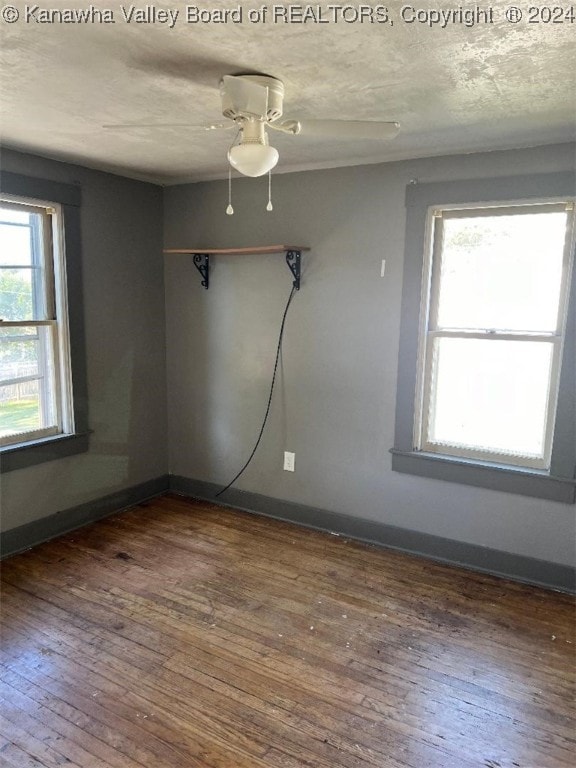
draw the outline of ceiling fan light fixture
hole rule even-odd
[[[237,170],[244,175],[252,177],[256,177],[264,175],[275,167],[279,158],[279,153],[275,148],[268,145],[249,143],[242,143],[232,147],[228,155],[230,164]]]
[[[252,119],[242,120],[241,131],[241,139],[239,143],[231,147],[228,153],[228,158],[231,165],[243,175],[255,177],[264,175],[277,165],[279,154],[277,150],[269,145],[264,122]]]

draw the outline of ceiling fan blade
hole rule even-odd
[[[221,81],[221,86],[222,94],[229,98],[235,109],[238,113],[259,118],[266,114],[268,106],[268,88],[241,76],[235,76],[225,75]]]
[[[100,126],[104,129],[113,130],[119,130],[139,128],[151,129],[177,128],[185,128],[189,130],[203,131],[226,130],[236,127],[233,123],[225,123],[202,124],[180,123],[139,123],[107,124]]]
[[[300,135],[312,137],[329,137],[339,139],[374,140],[388,140],[394,138],[399,132],[400,124],[396,122],[327,120],[304,120],[298,121],[300,128],[296,133]]]

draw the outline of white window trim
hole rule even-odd
[[[66,248],[63,211],[61,205],[54,204],[56,215],[52,216],[52,240],[54,279],[54,298],[56,317],[59,318],[58,325],[58,343],[55,347],[55,363],[59,368],[60,394],[60,401],[63,405],[61,420],[62,434],[69,435],[75,432],[75,423],[73,401],[72,368],[71,359],[67,275],[65,254]]]
[[[519,200],[457,205],[428,206],[426,222],[424,266],[422,276],[418,352],[414,430],[414,449],[434,454],[524,468],[549,471],[552,451],[552,443],[559,389],[560,369],[566,329],[570,280],[572,272],[575,230],[574,219],[574,198],[552,199]],[[527,212],[569,211],[563,256],[562,279],[555,333],[538,333],[486,330],[436,329],[439,282],[435,264],[441,253],[439,218],[475,215],[479,218],[518,213],[520,208]],[[553,345],[548,401],[545,428],[543,458],[509,452],[475,450],[468,446],[427,441],[430,412],[433,340],[438,337],[469,339],[522,341],[542,341]]]
[[[56,425],[20,433],[16,433],[0,438],[0,448],[16,448],[29,446],[51,437],[64,437],[73,435],[75,430],[68,311],[63,213],[61,204],[55,202],[22,196],[3,193],[0,197],[0,203],[16,210],[25,208],[29,211],[40,214],[45,217],[42,229],[44,240],[44,268],[45,272],[44,285],[46,313],[47,318],[42,320],[0,321],[0,328],[19,327],[49,327],[52,338],[53,362],[53,384],[55,392]]]

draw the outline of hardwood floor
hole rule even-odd
[[[3,562],[0,765],[13,767],[162,768],[550,768],[575,765],[574,675],[574,601],[568,596],[508,582],[203,503],[167,495]]]

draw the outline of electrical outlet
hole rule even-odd
[[[383,278],[385,275],[385,261],[383,258],[381,265],[381,272],[380,276]]]
[[[286,471],[295,472],[295,453],[284,451],[284,464],[283,469]]]

